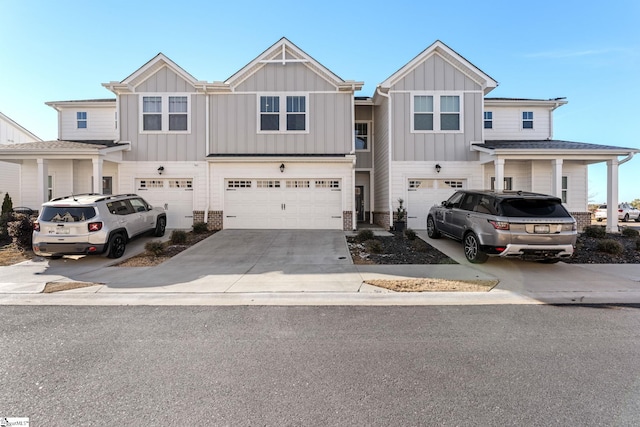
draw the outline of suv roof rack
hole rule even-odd
[[[70,199],[70,198],[77,201],[77,197],[92,196],[96,196],[101,194],[98,193],[80,193],[76,194],[73,194],[66,196],[54,198],[50,200],[50,202],[63,200],[66,199]]]

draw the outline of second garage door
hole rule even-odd
[[[439,204],[450,197],[455,191],[466,187],[466,180],[444,179],[411,179],[408,181],[407,220],[407,227],[414,229],[426,229],[426,220],[429,209],[435,204]]]
[[[224,228],[261,229],[343,229],[342,212],[342,202],[341,181],[337,179],[289,179],[285,180],[265,179],[226,179],[225,184],[224,215]]]
[[[136,179],[136,190],[139,195],[152,205],[165,208],[167,215],[167,227],[173,229],[190,229],[193,224],[193,179],[155,179]]]

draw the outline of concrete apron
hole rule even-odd
[[[486,264],[474,265],[466,261],[460,244],[447,239],[430,240],[422,230],[417,235],[461,264],[454,265],[352,265],[342,231],[223,230],[159,266],[153,267],[112,267],[102,265],[104,258],[87,258],[70,267],[74,260],[49,260],[38,263],[29,262],[10,267],[0,267],[0,304],[47,304],[120,305],[124,304],[169,305],[389,305],[522,304],[551,303],[640,303],[640,270],[637,265],[617,266],[588,266],[564,264],[549,265],[492,258]],[[418,293],[395,293],[364,284],[369,279],[421,278],[420,277],[459,279],[500,279],[499,285],[488,293],[438,292]],[[50,294],[39,294],[47,281],[74,281],[102,283],[101,285]],[[136,251],[130,246],[130,255]]]

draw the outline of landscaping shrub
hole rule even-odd
[[[626,237],[638,237],[640,234],[637,229],[626,227],[622,229],[621,234]]]
[[[181,244],[185,244],[187,241],[187,234],[185,231],[181,230],[173,230],[170,239],[171,244],[177,245]]]
[[[206,223],[202,222],[198,222],[198,223],[193,224],[193,233],[196,234],[202,234],[207,232],[208,231],[208,227]]]
[[[597,250],[599,251],[611,254],[621,254],[624,250],[623,245],[617,241],[612,239],[605,239],[598,242]]]
[[[383,252],[383,247],[380,241],[373,239],[369,240],[366,240],[364,244],[367,249],[370,253],[374,253],[378,254]]]
[[[588,237],[599,238],[604,238],[606,235],[606,230],[604,227],[596,225],[592,225],[584,228],[583,233],[584,235]]]
[[[9,213],[13,210],[12,200],[8,193],[5,193],[1,209],[1,214],[4,215]]]
[[[8,243],[11,239],[8,232],[8,223],[14,220],[14,213],[10,212],[0,214],[0,243]]]
[[[32,239],[33,225],[31,220],[26,214],[14,214],[14,219],[8,222],[8,229],[7,227],[8,234],[16,245],[21,249],[31,249],[32,243]]]
[[[363,229],[358,232],[357,236],[357,240],[360,242],[364,242],[370,240],[374,238],[374,234],[372,230],[370,229]]]
[[[417,236],[415,231],[412,229],[406,229],[404,233],[408,240],[415,240]]]
[[[145,244],[145,250],[150,253],[154,256],[157,257],[161,256],[164,252],[165,247],[163,243],[159,241],[150,241]]]

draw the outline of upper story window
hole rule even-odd
[[[188,95],[168,95],[140,96],[141,108],[140,127],[143,132],[189,132],[190,98]]]
[[[491,111],[485,111],[484,114],[484,129],[492,129],[493,127],[493,116]]]
[[[531,111],[525,111],[523,112],[522,113],[522,128],[525,129],[533,129],[533,112]]]
[[[274,95],[262,95],[258,97],[259,107],[258,128],[260,132],[308,132],[308,126],[307,95],[302,95],[298,94],[288,95],[272,94]]]
[[[367,151],[369,150],[369,142],[370,138],[369,134],[370,128],[370,122],[355,122],[355,146],[356,150],[360,150]]]
[[[87,112],[78,112],[76,113],[77,119],[77,128],[80,129],[86,129],[87,127]]]
[[[461,96],[453,94],[431,95],[418,94],[413,96],[411,107],[412,109],[412,132],[452,131],[455,132],[461,131]]]

